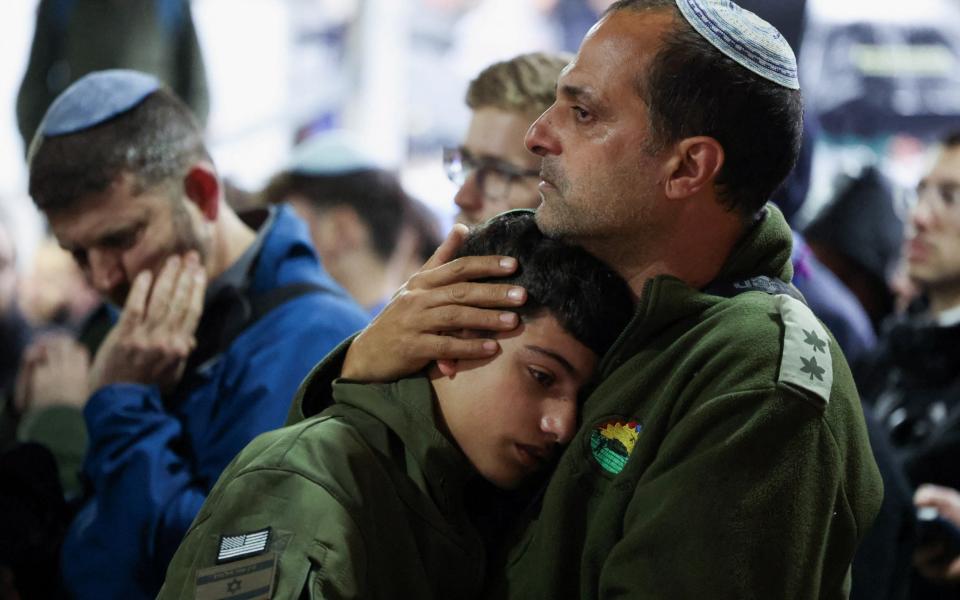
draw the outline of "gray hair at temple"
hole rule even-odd
[[[673,16],[674,30],[664,37],[646,72],[636,74],[636,91],[647,105],[652,133],[648,151],[654,153],[682,139],[703,135],[716,139],[725,150],[725,161],[716,179],[719,200],[730,210],[739,212],[748,221],[767,201],[793,168],[799,154],[802,131],[802,101],[800,91],[783,85],[757,73],[728,56],[695,29],[682,14],[677,2],[694,0],[619,0],[608,8],[605,15],[623,11],[637,12],[662,11]],[[710,10],[730,5],[716,0],[697,0]]]

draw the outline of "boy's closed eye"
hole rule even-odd
[[[530,366],[527,368],[532,379],[542,386],[548,388],[553,385],[555,378],[552,373],[536,367]]]

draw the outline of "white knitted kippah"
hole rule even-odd
[[[675,0],[679,10],[691,26],[722,53],[757,75],[790,89],[799,89],[796,58],[793,51],[783,36],[771,25],[756,15],[727,0]]]

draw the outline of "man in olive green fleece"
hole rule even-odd
[[[793,166],[798,151],[802,108],[794,56],[777,31],[750,13],[722,0],[626,0],[614,3],[585,38],[577,56],[560,77],[556,102],[529,128],[526,147],[542,158],[538,224],[546,234],[578,243],[618,271],[629,282],[637,303],[634,318],[599,366],[602,381],[583,404],[581,425],[543,492],[539,512],[520,526],[502,565],[491,570],[490,598],[845,598],[849,591],[851,557],[879,508],[883,489],[868,443],[859,401],[846,363],[832,336],[791,293],[790,232],[779,211],[764,202]],[[374,323],[316,368],[291,417],[326,401],[330,380],[337,375],[364,381],[386,381],[421,367],[426,360],[482,357],[497,351],[496,339],[458,340],[437,332],[458,328],[500,331],[514,326],[509,316],[494,308],[523,303],[523,291],[508,286],[470,283],[470,279],[511,271],[514,262],[499,256],[450,260],[462,231],[457,228],[420,273],[411,278]]]
[[[500,334],[501,352],[491,359],[457,361],[433,366],[425,373],[388,384],[334,383],[332,407],[291,427],[261,435],[245,448],[219,479],[169,566],[161,598],[218,598],[245,593],[250,598],[388,598],[469,598],[478,596],[485,579],[485,549],[475,520],[483,515],[466,509],[467,499],[485,490],[476,473],[498,488],[513,489],[548,463],[559,445],[567,443],[575,431],[578,391],[590,378],[600,358],[632,316],[632,297],[624,281],[587,252],[542,236],[532,211],[515,211],[497,216],[473,234],[461,250],[463,255],[512,254],[523,260],[523,268],[503,281],[526,287],[530,300],[518,311],[523,322],[517,330]]]

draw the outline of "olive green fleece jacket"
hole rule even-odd
[[[247,446],[222,474],[174,557],[158,599],[194,598],[199,579],[216,565],[222,537],[270,529],[270,540],[262,555],[278,554],[271,598],[347,599],[352,598],[472,598],[480,594],[485,566],[483,543],[463,510],[464,485],[475,473],[459,449],[452,445],[435,426],[431,387],[426,377],[415,377],[387,385],[339,383],[332,389],[337,405],[296,425],[260,435]],[[230,589],[205,590],[212,597],[229,597]],[[231,578],[224,578],[222,586],[230,585]]]
[[[509,545],[505,564],[492,564],[488,595],[495,598],[764,599],[844,599],[849,593],[849,566],[856,547],[878,512],[883,486],[870,449],[859,400],[847,365],[836,343],[812,317],[788,325],[786,297],[751,291],[726,298],[705,293],[667,275],[647,281],[633,319],[600,365],[602,382],[587,398],[581,412],[582,425],[562,457],[544,493],[540,508]],[[790,231],[778,210],[769,205],[764,218],[743,236],[724,266],[717,280],[735,282],[761,275],[790,280]],[[290,414],[294,421],[305,407],[324,401],[324,383],[331,380],[342,365],[345,343],[314,370]],[[807,354],[797,356],[787,342],[798,335],[811,341]],[[811,386],[828,385],[820,395],[805,388],[808,373]],[[781,381],[791,371],[803,385]]]

